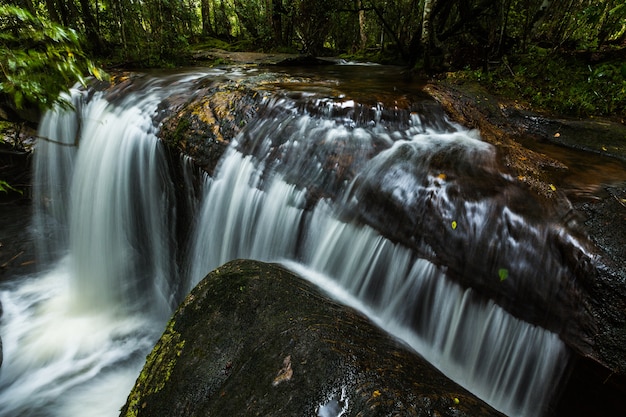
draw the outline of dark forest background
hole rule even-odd
[[[0,7],[0,95],[15,108],[35,104],[45,107],[56,101],[57,84],[65,85],[90,74],[98,76],[105,74],[99,69],[189,66],[193,50],[217,48],[237,51],[290,52],[405,65],[415,72],[431,75],[454,72],[458,75],[483,83],[496,92],[526,100],[536,107],[574,116],[604,115],[613,116],[626,113],[626,4],[622,0],[226,0],[4,0]]]

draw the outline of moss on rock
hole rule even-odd
[[[499,416],[499,413],[444,376],[414,352],[376,327],[362,315],[331,300],[310,284],[280,266],[252,261],[233,261],[210,273],[190,294],[180,306],[148,360],[121,414],[126,417],[153,416],[210,416],[215,415],[316,416],[321,408],[344,407],[346,416],[381,415]]]
[[[165,387],[170,378],[173,369],[177,360],[180,355],[185,344],[185,340],[181,340],[180,334],[176,332],[172,329],[174,322],[172,321],[168,326],[164,334],[146,360],[146,364],[139,377],[133,390],[128,398],[128,416],[137,416],[138,410],[146,406],[144,398],[159,392]]]
[[[192,158],[195,164],[207,173],[212,174],[221,156],[228,146],[231,140],[239,134],[242,128],[256,113],[262,96],[253,89],[231,81],[211,81],[200,87],[190,99],[170,110],[171,114],[163,121],[159,135],[163,142],[171,148]]]

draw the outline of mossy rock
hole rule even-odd
[[[278,265],[239,260],[227,264],[212,272],[189,294],[171,320],[164,334],[153,350],[121,413],[124,417],[147,416],[297,416],[338,415],[343,408],[346,416],[381,416],[386,415],[421,416],[499,416],[499,413],[447,378],[410,349],[375,326],[364,316],[331,300],[311,284]]]
[[[185,103],[169,103],[168,117],[163,121],[159,135],[166,145],[192,158],[195,164],[206,172],[212,174],[220,158],[228,147],[231,140],[239,134],[241,130],[256,113],[262,96],[255,90],[231,81],[208,81],[206,85],[202,85]]]

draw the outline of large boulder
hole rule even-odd
[[[497,147],[506,168],[539,197],[543,196],[548,204],[556,208],[557,215],[566,223],[570,220],[574,221],[579,244],[585,247],[587,255],[580,253],[568,240],[570,235],[551,236],[546,244],[557,245],[552,250],[567,265],[568,274],[565,278],[572,281],[571,285],[562,285],[557,298],[548,298],[549,308],[566,325],[560,329],[553,326],[552,330],[559,333],[566,343],[580,354],[597,362],[622,378],[626,377],[626,245],[626,188],[623,184],[611,185],[603,184],[603,177],[595,173],[605,166],[613,180],[620,177],[624,178],[626,155],[626,126],[611,120],[568,120],[531,112],[512,102],[492,95],[474,83],[457,80],[445,80],[425,88],[443,106],[450,117],[463,125],[479,129],[483,138]],[[592,177],[587,184],[582,177],[575,187],[561,184],[563,177],[573,171],[584,156],[591,167],[578,175]],[[526,320],[550,328],[549,325],[513,312]],[[585,154],[570,155],[574,150],[584,150]],[[549,143],[558,145],[559,149],[549,148]],[[532,151],[533,146],[545,152]]]
[[[497,416],[502,415],[444,376],[413,351],[378,328],[362,315],[333,301],[309,283],[280,266],[253,261],[233,261],[210,273],[184,300],[150,355],[122,411],[120,416],[226,416],[249,415],[272,416],[380,416],[384,415]]]
[[[615,180],[624,178],[626,155],[626,126],[613,120],[570,120],[529,111],[517,103],[493,95],[474,83],[448,79],[427,86],[426,90],[441,104],[452,119],[466,126],[479,129],[483,138],[496,146],[506,168],[539,197],[544,197],[552,205],[561,208],[564,223],[573,219],[580,241],[586,246],[589,256],[571,256],[576,252],[567,249],[567,242],[552,237],[548,240],[565,263],[571,266],[568,276],[573,285],[558,292],[558,297],[548,298],[549,308],[565,319],[563,329],[554,328],[568,345],[579,355],[559,406],[559,415],[625,415],[626,405],[623,400],[626,390],[626,244],[626,184]]]

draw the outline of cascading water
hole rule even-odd
[[[34,224],[42,259],[50,268],[40,275],[9,281],[0,287],[4,313],[2,329],[5,357],[0,384],[0,416],[115,416],[180,293],[180,285],[187,291],[212,269],[236,257],[282,262],[336,296],[368,313],[380,326],[402,338],[445,373],[500,410],[512,416],[537,416],[543,414],[567,362],[567,351],[557,335],[513,317],[496,304],[448,279],[448,266],[437,257],[440,251],[426,238],[407,243],[379,233],[382,220],[362,208],[383,201],[401,215],[407,207],[420,207],[424,198],[429,202],[411,217],[427,223],[435,212],[444,224],[478,230],[496,216],[500,243],[493,248],[506,252],[508,269],[515,269],[514,247],[520,246],[510,228],[525,217],[501,205],[492,210],[495,200],[482,194],[464,203],[456,187],[461,177],[486,176],[501,190],[510,180],[495,169],[454,171],[441,162],[452,158],[454,166],[490,165],[495,151],[475,134],[438,117],[430,119],[404,112],[402,124],[386,124],[380,107],[359,107],[351,101],[307,100],[303,106],[285,98],[266,103],[265,114],[250,124],[225,153],[213,177],[206,177],[204,193],[194,221],[194,234],[189,245],[188,264],[178,273],[175,237],[175,204],[165,161],[156,137],[159,105],[166,96],[190,87],[185,82],[200,75],[189,75],[172,83],[151,79],[140,88],[119,97],[108,97],[105,93],[78,91],[72,96],[75,110],[50,112],[42,121],[36,161],[35,197],[38,208]],[[379,191],[379,200],[372,196],[372,187]]]
[[[513,317],[495,304],[476,295],[471,289],[465,290],[445,277],[445,269],[419,257],[411,250],[380,235],[376,230],[359,222],[347,210],[355,184],[343,183],[344,197],[334,202],[323,198],[310,208],[306,190],[290,184],[284,179],[302,175],[296,182],[314,188],[336,184],[336,179],[311,157],[310,141],[343,141],[349,149],[370,150],[384,132],[374,129],[346,128],[345,123],[314,119],[307,115],[272,120],[272,129],[265,125],[266,136],[256,137],[255,155],[278,154],[288,162],[279,165],[269,158],[243,154],[236,149],[244,146],[238,142],[223,158],[216,177],[207,180],[204,201],[197,224],[190,264],[191,287],[209,271],[232,259],[247,258],[281,262],[348,303],[368,313],[380,326],[401,337],[445,373],[497,408],[512,416],[537,416],[543,413],[565,368],[568,353],[557,335]],[[412,124],[404,131],[394,131],[395,141],[390,148],[369,161],[361,169],[362,175],[391,159],[399,147],[408,146],[419,150],[423,159],[427,159],[442,150],[456,149],[457,158],[493,158],[493,148],[477,139],[475,133],[448,124],[453,131],[435,132],[425,127],[415,115]],[[400,171],[388,170],[380,174],[384,183],[387,175],[394,198],[404,201],[416,199],[415,190],[434,195],[443,180],[437,176],[416,186],[412,177],[403,178]],[[486,223],[487,201],[479,204],[483,210],[474,210],[476,224]],[[289,138],[280,140],[282,152],[272,151],[272,141],[285,132]],[[424,247],[422,251],[428,253],[431,249]],[[504,217],[513,215],[504,211]]]
[[[0,416],[112,416],[117,414],[172,308],[176,272],[173,227],[175,205],[165,158],[155,134],[158,106],[164,98],[177,90],[175,85],[152,79],[137,94],[130,94],[113,105],[102,92],[75,90],[70,98],[74,109],[51,111],[44,116],[39,131],[41,137],[35,153],[34,191],[35,211],[34,231],[43,273],[7,282],[0,288],[4,310],[2,333],[5,359],[0,380]],[[189,88],[184,83],[177,88]]]

